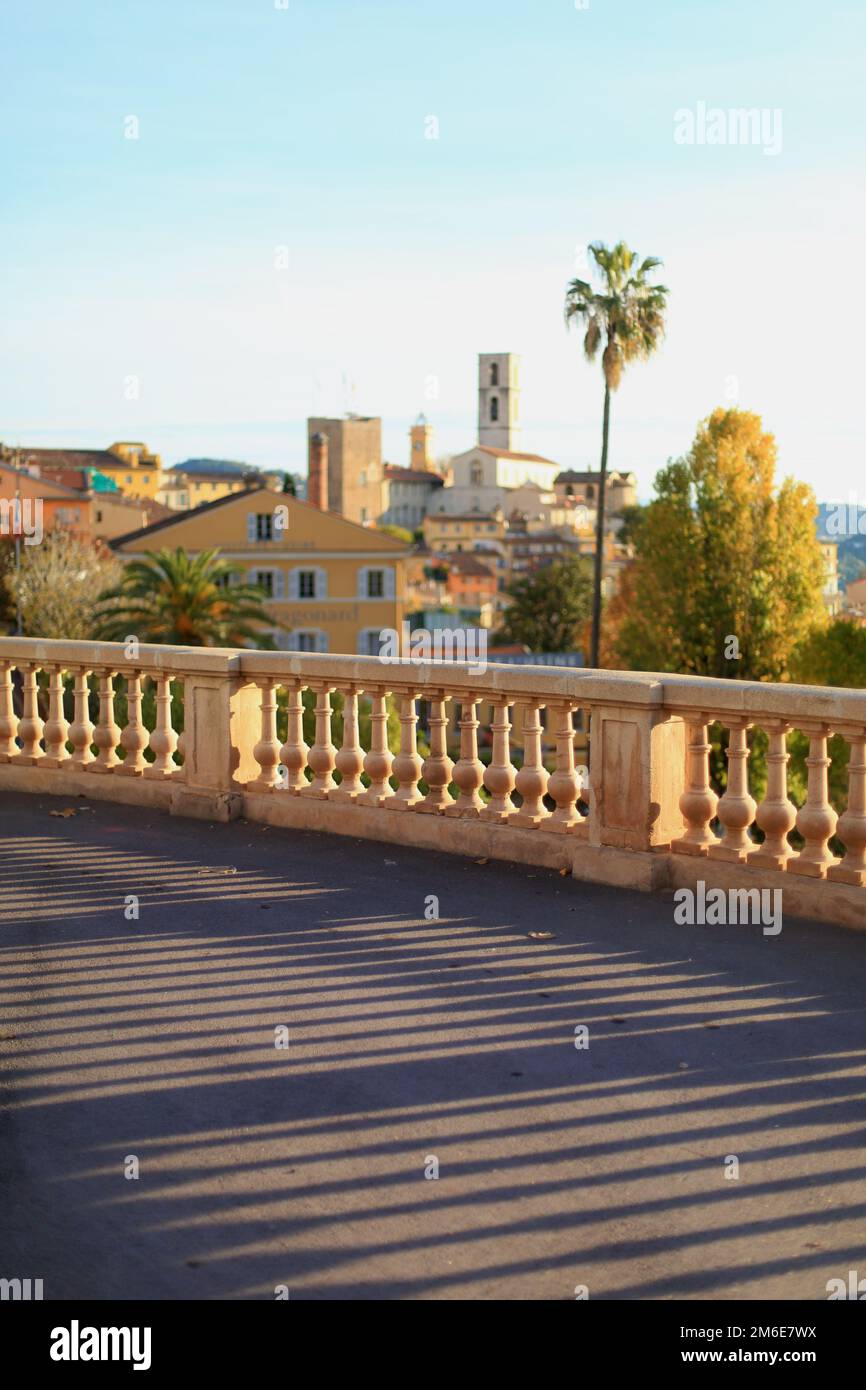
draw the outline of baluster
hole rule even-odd
[[[354,801],[364,790],[361,774],[364,766],[364,752],[361,746],[359,733],[358,692],[356,688],[350,687],[343,690],[343,735],[341,747],[336,756],[336,767],[342,779],[339,785],[330,795],[329,799],[337,801]]]
[[[315,741],[309,751],[308,762],[313,775],[313,781],[306,787],[301,789],[301,794],[325,800],[336,785],[332,775],[336,765],[336,749],[331,740],[331,721],[332,711],[330,697],[333,687],[324,684],[314,688],[317,692],[317,700],[315,710]]]
[[[556,804],[556,809],[544,824],[544,829],[561,833],[571,833],[583,819],[576,808],[580,787],[574,760],[574,739],[575,733],[572,716],[574,707],[569,701],[555,707],[557,715],[556,744],[556,769],[548,783],[548,793]]]
[[[724,830],[721,840],[710,846],[707,852],[709,858],[743,863],[755,846],[747,831],[755,818],[756,804],[748,790],[748,762],[749,752],[747,739],[748,721],[739,720],[729,724],[728,769],[727,789],[719,801],[717,814]]]
[[[70,768],[83,771],[94,760],[91,746],[93,741],[94,727],[90,719],[89,706],[90,693],[87,668],[79,668],[74,674],[73,720],[69,729],[69,740],[74,747],[69,762]]]
[[[0,666],[0,762],[7,762],[18,754],[18,746],[16,742],[19,721],[14,711],[12,669],[11,663],[3,662]]]
[[[491,793],[490,800],[480,814],[482,818],[504,823],[508,821],[516,814],[517,808],[512,798],[516,782],[516,771],[511,761],[510,748],[510,736],[511,724],[509,718],[509,700],[500,700],[494,705],[491,726],[493,736],[491,762],[484,772],[484,787]]]
[[[297,794],[308,785],[305,773],[309,749],[304,740],[303,733],[303,687],[299,684],[288,687],[288,709],[286,741],[280,750],[280,758],[287,770],[287,788],[292,794]]]
[[[748,863],[753,866],[773,868],[783,870],[795,853],[787,839],[796,822],[796,809],[788,797],[787,786],[787,767],[789,760],[787,749],[787,736],[790,726],[786,724],[768,725],[769,748],[767,754],[768,775],[766,796],[757,808],[756,823],[765,834],[765,841],[748,855]]]
[[[688,828],[683,836],[671,841],[671,851],[703,857],[718,842],[718,838],[709,827],[718,810],[719,798],[711,787],[709,771],[709,757],[711,746],[708,736],[709,715],[701,714],[697,722],[691,719],[688,723],[687,770],[687,785],[679,800],[679,809]]]
[[[141,672],[135,671],[127,674],[127,722],[120,737],[120,743],[127,755],[117,766],[116,773],[128,776],[142,776],[147,764],[143,754],[148,745],[149,736],[143,722],[142,713],[142,703]]]
[[[516,788],[522,799],[522,806],[512,820],[512,824],[535,828],[551,814],[543,805],[543,798],[547,790],[548,774],[543,764],[542,743],[543,729],[539,713],[544,706],[543,702],[532,701],[525,704],[523,720],[524,742],[524,762],[516,778]]]
[[[93,736],[93,743],[99,750],[96,760],[88,768],[89,772],[102,774],[113,771],[120,761],[116,752],[116,748],[121,736],[121,731],[115,720],[113,675],[112,671],[101,671],[99,675],[99,712],[97,724]]]
[[[866,887],[866,733],[850,737],[851,750],[848,771],[848,794],[847,809],[838,822],[837,834],[847,849],[842,862],[828,868],[827,879]]]
[[[40,746],[43,730],[43,723],[38,711],[37,666],[21,667],[23,682],[23,713],[17,730],[22,749],[13,757],[15,762],[32,766],[42,761],[44,754]]]
[[[460,756],[453,770],[453,778],[459,793],[456,801],[446,808],[445,814],[455,816],[477,816],[485,804],[479,793],[484,777],[484,766],[478,756],[477,731],[479,723],[475,713],[480,696],[469,694],[460,698],[461,716],[459,723],[460,735]]]
[[[444,691],[436,691],[429,694],[430,704],[429,726],[430,732],[430,753],[422,766],[422,775],[429,789],[423,800],[416,806],[416,810],[423,812],[440,813],[452,804],[449,788],[453,772],[453,764],[447,753],[447,720]]]
[[[422,769],[422,762],[417,751],[417,691],[401,695],[400,722],[401,727],[400,750],[393,763],[392,772],[398,783],[398,788],[388,803],[390,809],[410,809],[423,799],[418,787]]]
[[[45,756],[41,766],[55,768],[68,765],[66,746],[69,730],[64,711],[64,687],[63,670],[59,669],[52,669],[49,675],[49,715],[44,727]]]
[[[382,806],[390,799],[392,792],[389,780],[392,764],[392,756],[389,749],[387,727],[388,718],[387,703],[387,693],[383,691],[371,691],[372,708],[371,717],[371,748],[364,760],[364,770],[370,779],[370,788],[360,796],[357,801],[374,806]]]
[[[155,727],[150,737],[150,747],[155,755],[155,761],[145,769],[144,776],[154,778],[164,778],[175,775],[179,770],[173,756],[178,746],[178,737],[172,725],[171,697],[171,677],[158,671],[153,677],[156,684],[156,712]]]
[[[253,750],[253,756],[260,769],[260,775],[247,784],[247,791],[271,792],[280,787],[282,780],[279,772],[280,760],[280,744],[277,734],[277,714],[276,681],[272,678],[261,678],[259,683],[261,694],[260,710],[261,714],[261,735]]]
[[[827,755],[827,741],[830,731],[824,724],[810,727],[799,725],[810,736],[810,751],[806,761],[808,769],[807,800],[796,816],[796,825],[805,842],[803,849],[789,860],[786,871],[806,876],[823,878],[829,868],[839,865],[840,861],[829,851],[828,844],[836,829],[837,816],[828,799],[828,769],[831,761]]]

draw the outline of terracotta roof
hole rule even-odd
[[[53,496],[58,496],[74,498],[81,500],[87,500],[88,494],[83,493],[81,489],[67,486],[49,477],[40,477],[31,473],[25,468],[16,469],[10,464],[4,461],[0,461],[0,468],[4,473],[25,478],[31,483],[42,485],[51,491]]]
[[[485,576],[495,580],[495,573],[489,566],[478,559],[476,554],[465,552],[455,552],[447,556],[447,563],[451,569],[459,571],[465,575],[472,575]]]
[[[242,499],[251,497],[260,492],[271,493],[282,497],[287,504],[318,511],[311,503],[287,494],[278,494],[257,480],[253,486],[201,504],[187,510],[166,509],[168,515],[150,525],[112,539],[109,546],[114,550],[134,540],[157,533],[167,527],[235,503]],[[381,553],[396,553],[407,556],[410,552],[409,546],[372,528],[364,527],[339,513],[330,511],[326,514],[356,530],[380,535],[390,543],[387,549],[383,547]]]
[[[475,447],[482,451],[498,457],[539,462],[556,466],[554,461],[546,457],[533,454],[515,451],[511,451],[488,446],[479,445]]]
[[[116,468],[131,467],[126,461],[103,449],[66,449],[30,448],[21,446],[15,450],[24,465],[31,463],[48,467],[80,469],[89,467],[102,471],[107,467]]]
[[[427,519],[439,521],[461,521],[492,522],[498,525],[502,524],[501,519],[490,513],[474,512],[459,514],[455,514],[443,512],[428,513]]]
[[[438,486],[444,486],[444,479],[439,475],[431,471],[415,469],[386,464],[383,471],[386,479],[412,483],[432,483]]]

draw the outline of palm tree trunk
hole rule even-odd
[[[592,629],[590,666],[598,669],[600,656],[601,616],[604,549],[604,534],[610,407],[610,389],[606,383],[605,389],[603,420],[603,436],[600,473],[599,495],[597,509]]]

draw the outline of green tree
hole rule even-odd
[[[836,618],[825,627],[812,630],[792,655],[790,675],[797,683],[860,689],[866,688],[866,629],[845,618]]]
[[[496,638],[499,645],[514,643],[526,645],[532,651],[549,653],[572,651],[579,645],[579,632],[590,615],[592,586],[588,567],[584,559],[566,558],[529,574],[514,582],[506,591],[511,600]]]
[[[579,324],[584,328],[583,352],[589,361],[594,361],[603,342],[601,361],[604,383],[603,430],[597,513],[590,665],[599,666],[607,467],[608,461],[611,394],[618,389],[625,367],[632,361],[649,358],[658,347],[664,335],[664,316],[669,290],[664,286],[650,283],[648,277],[663,264],[658,258],[648,257],[643,260],[622,241],[610,249],[600,242],[588,246],[601,280],[601,290],[594,290],[589,282],[579,279],[572,280],[566,289],[565,314],[566,325]]]
[[[793,651],[812,629],[827,621],[823,601],[824,564],[815,528],[817,505],[810,488],[787,478],[775,489],[776,445],[756,414],[719,409],[700,425],[689,455],[671,463],[656,476],[654,500],[646,507],[633,535],[636,557],[630,576],[633,598],[622,618],[615,644],[621,663],[629,668],[759,680],[786,680]]]
[[[165,550],[128,562],[119,584],[104,594],[97,608],[97,636],[105,640],[121,640],[133,634],[143,642],[198,646],[243,646],[251,642],[261,645],[262,629],[269,625],[264,591],[241,580],[243,571],[219,557],[218,550],[206,550],[194,556],[179,548],[173,552]]]

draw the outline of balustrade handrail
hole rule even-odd
[[[307,679],[381,688],[447,688],[455,693],[512,693],[517,697],[575,698],[582,704],[640,704],[687,716],[705,713],[711,720],[734,717],[760,723],[760,719],[838,726],[840,731],[866,729],[866,690],[752,681],[666,673],[535,666],[522,668],[490,659],[480,671],[477,663],[405,659],[384,661],[381,657],[152,644],[140,644],[134,658],[128,657],[123,643],[15,637],[0,637],[0,660],[48,663],[98,669],[186,672],[296,680]]]

